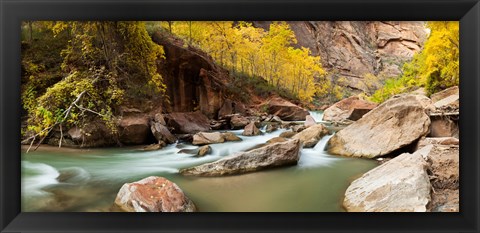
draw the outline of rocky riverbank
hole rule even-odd
[[[328,142],[328,150],[340,156],[361,157],[380,160],[381,165],[371,170],[352,182],[346,191],[343,206],[347,211],[360,212],[452,212],[459,212],[459,152],[458,129],[458,115],[450,114],[458,112],[458,88],[451,88],[435,95],[431,99],[423,95],[407,94],[396,96],[385,102],[366,111],[364,102],[359,104],[359,99],[348,100],[332,106],[337,114],[325,115],[344,123],[354,112],[358,113],[357,108],[364,109],[360,117],[336,133]],[[321,138],[329,133],[325,126],[307,117],[307,121],[302,125],[273,121],[278,127],[289,127],[291,130],[253,149],[238,153],[213,162],[180,170],[181,174],[189,176],[220,176],[241,174],[281,166],[296,165],[300,155],[299,151],[301,147],[314,147]],[[201,132],[193,136],[195,144],[224,143],[226,135],[220,132],[212,133]],[[273,117],[266,117],[263,122],[251,122],[245,126],[245,131],[251,131],[251,127],[272,123]],[[440,113],[444,113],[441,124],[432,124]],[[435,132],[442,130],[441,138]]]

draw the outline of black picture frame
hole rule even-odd
[[[331,0],[282,0],[278,1],[262,0],[232,0],[228,1],[214,0],[126,0],[122,1],[92,0],[0,0],[1,27],[0,62],[1,66],[0,91],[0,189],[0,232],[7,232],[280,232],[479,232],[479,144],[480,54],[480,4],[478,0],[341,0],[337,1]],[[461,110],[460,127],[460,213],[195,213],[191,214],[183,213],[164,214],[148,213],[22,213],[20,207],[20,24],[24,20],[460,20],[460,106]]]

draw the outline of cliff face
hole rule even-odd
[[[165,60],[159,64],[159,69],[164,82],[167,87],[167,95],[171,103],[166,108],[166,112],[189,112],[198,110],[210,118],[216,117],[218,111],[224,103],[225,89],[226,83],[229,79],[228,72],[220,67],[216,66],[211,58],[204,52],[194,48],[185,46],[181,40],[169,37],[164,37],[158,33],[153,36],[153,40],[164,47],[165,53]]]
[[[372,21],[297,21],[289,23],[297,38],[299,45],[310,49],[314,55],[320,55],[322,59],[322,64],[327,70],[330,77],[334,80],[340,77],[346,77],[346,82],[342,84],[349,87],[354,91],[362,91],[366,88],[362,80],[365,74],[369,73],[381,78],[386,78],[395,76],[399,74],[403,63],[410,60],[415,53],[420,50],[427,36],[427,31],[424,22],[394,22]],[[254,22],[254,25],[260,27],[267,29],[270,23],[267,21],[263,22]]]

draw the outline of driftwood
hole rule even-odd
[[[42,134],[46,132],[47,133],[43,136],[42,136],[40,140],[34,149],[34,152],[41,145],[44,140],[50,133],[54,128],[55,126],[59,125],[60,129],[60,132],[61,136],[59,142],[59,147],[63,146],[62,145],[63,137],[63,132],[62,123],[67,119],[71,112],[74,107],[75,107],[82,111],[82,115],[85,111],[101,116],[103,116],[103,115],[97,112],[79,105],[78,104],[78,103],[81,99],[87,92],[88,91],[83,91],[83,93],[82,91],[64,112],[63,111],[63,116],[61,119],[57,119],[54,124],[44,129],[40,132],[22,141],[22,143],[26,143],[30,141],[31,139],[30,145],[26,152],[27,153],[30,151],[36,139]]]

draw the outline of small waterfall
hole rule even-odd
[[[313,117],[316,122],[323,122],[323,111],[309,111],[310,115]]]
[[[315,146],[313,149],[316,151],[325,151],[326,146],[328,142],[333,135],[333,134],[331,135],[327,135],[322,138]]]

